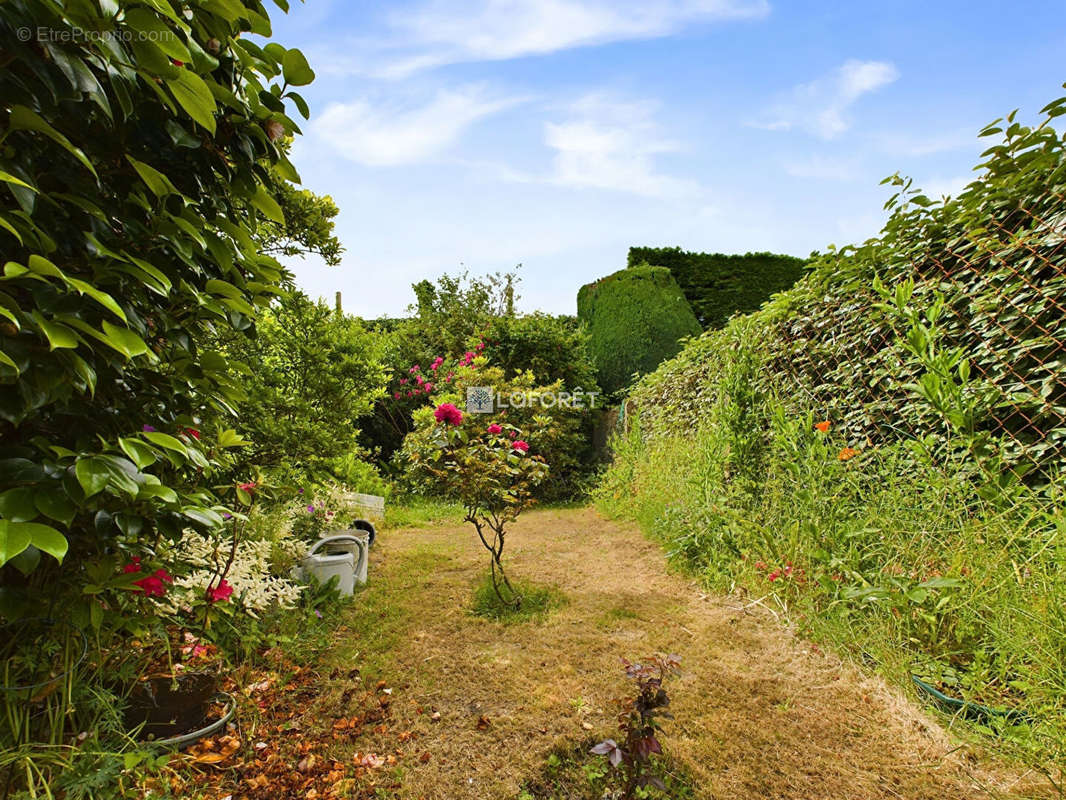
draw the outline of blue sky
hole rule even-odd
[[[346,311],[370,318],[401,313],[412,300],[410,283],[447,272],[487,273],[523,264],[520,308],[574,314],[579,285],[624,267],[629,245],[678,246],[692,250],[726,252],[768,250],[798,255],[874,236],[884,220],[882,178],[899,170],[934,194],[955,192],[969,180],[982,148],[975,132],[1015,107],[1027,121],[1063,91],[1066,32],[1062,2],[995,2],[942,0],[820,3],[752,0],[420,0],[382,3],[312,0],[274,16],[274,41],[304,50],[319,78],[304,91],[313,113],[293,151],[306,188],[332,196],[341,209],[336,231],[347,250],[342,266],[331,269],[311,259],[289,263],[300,285],[314,297],[342,291]]]

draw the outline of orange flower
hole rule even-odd
[[[847,461],[859,454],[859,451],[850,447],[843,447],[838,455],[838,459],[842,461]]]
[[[824,420],[814,425],[815,429],[822,433],[828,432],[830,425],[830,420]]]

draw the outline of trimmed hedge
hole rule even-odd
[[[757,310],[772,294],[789,289],[804,273],[807,261],[793,256],[763,252],[734,255],[685,251],[678,247],[657,248],[645,247],[631,247],[627,262],[630,269],[645,263],[668,268],[682,289],[701,325],[706,329],[720,329],[734,313],[747,313]]]
[[[642,265],[619,271],[581,288],[578,295],[578,319],[588,326],[590,354],[596,367],[598,384],[609,395],[627,387],[635,373],[643,374],[655,369],[662,361],[675,355],[681,348],[680,339],[700,333],[700,326],[678,283],[666,267]]]

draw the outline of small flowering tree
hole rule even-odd
[[[519,609],[523,598],[507,578],[502,562],[508,525],[534,503],[533,490],[548,475],[548,466],[542,457],[530,454],[530,448],[517,427],[506,423],[488,422],[480,415],[465,415],[453,403],[442,403],[433,410],[432,424],[421,441],[430,446],[407,449],[411,464],[429,478],[437,490],[460,501],[465,511],[465,520],[473,525],[481,542],[490,554],[490,567],[493,589],[501,602]]]

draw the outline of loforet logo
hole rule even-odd
[[[600,393],[594,391],[586,392],[579,388],[571,392],[552,392],[518,391],[504,395],[498,392],[492,387],[467,387],[466,408],[468,413],[485,414],[508,408],[523,408],[537,406],[544,408],[551,408],[556,406],[573,409],[596,408],[596,399]]]
[[[492,413],[494,410],[494,402],[493,404],[494,393],[490,387],[467,387],[466,407],[467,413]]]

